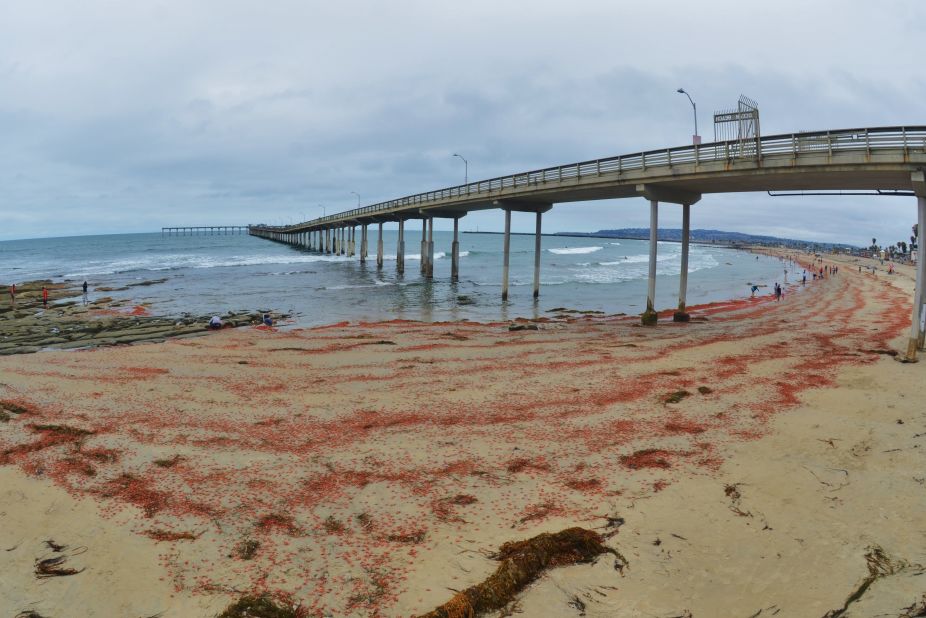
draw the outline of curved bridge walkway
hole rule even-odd
[[[361,226],[360,261],[368,258],[368,225],[378,224],[377,267],[383,268],[383,223],[398,223],[397,271],[404,272],[405,221],[422,219],[421,270],[427,278],[433,275],[433,218],[453,218],[451,277],[456,278],[459,272],[458,220],[472,210],[494,209],[505,211],[504,258],[502,280],[502,298],[507,300],[511,211],[536,213],[535,253],[533,295],[538,297],[539,285],[542,214],[555,204],[589,200],[641,197],[650,202],[649,284],[644,324],[655,324],[656,237],[659,202],[681,205],[683,217],[682,252],[679,305],[674,319],[685,322],[690,209],[706,193],[775,191],[866,190],[908,191],[917,198],[920,248],[926,231],[926,126],[865,128],[788,134],[647,151],[524,172],[403,197],[288,226],[251,225],[249,234],[326,253],[355,255],[355,229]],[[926,260],[919,259],[910,338],[905,358],[915,361],[917,348],[923,349]]]

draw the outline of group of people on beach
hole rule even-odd
[[[11,307],[15,309],[16,305],[17,287],[15,283],[12,283],[9,288],[10,303]],[[49,292],[47,286],[42,286],[42,298],[43,310],[48,308]],[[83,304],[88,305],[88,284],[85,280],[82,285]]]

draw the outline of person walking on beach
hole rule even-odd
[[[16,285],[14,283],[10,285],[9,291],[11,302],[11,308],[15,308]]]
[[[48,291],[46,286],[43,286],[42,291],[43,309],[47,309],[48,295]]]
[[[774,291],[775,289],[776,302],[781,300],[782,294],[782,288],[776,281]]]
[[[88,304],[88,285],[87,281],[84,281],[82,285],[83,295],[83,304],[86,305]]]
[[[759,289],[758,285],[753,284],[751,288],[751,297],[753,297],[754,298]]]

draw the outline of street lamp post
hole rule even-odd
[[[464,161],[465,169],[465,175],[464,184],[468,184],[468,162],[462,155],[455,153],[454,152],[453,157],[457,157]]]
[[[694,121],[694,125],[695,131],[693,137],[693,144],[698,146],[701,142],[701,138],[698,133],[697,122],[697,114],[696,105],[689,93],[686,92],[684,88],[678,88],[676,92],[686,95],[691,103],[693,108]]]
[[[316,205],[321,208],[323,211],[323,216],[326,216],[326,209],[324,205],[320,204]]]
[[[360,207],[361,199],[359,194],[353,191],[349,192],[351,193],[357,197],[358,208]]]

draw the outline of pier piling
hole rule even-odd
[[[539,210],[536,214],[536,226],[535,235],[533,289],[533,299],[539,299],[540,279],[541,249],[541,238],[542,214]]]
[[[458,239],[459,217],[453,217],[453,238],[451,250],[451,281],[457,281],[459,277],[459,244]]]
[[[377,268],[382,270],[383,264],[383,223],[379,221],[378,226],[377,256]]]
[[[511,209],[505,209],[505,227],[503,249],[503,262],[502,285],[502,302],[507,301],[508,297],[509,279],[510,247]]]
[[[654,199],[650,201],[650,231],[649,264],[647,296],[646,310],[641,317],[642,324],[652,326],[657,323],[658,316],[655,310],[655,291],[657,256],[658,208],[658,201]]]
[[[689,244],[690,236],[690,204],[682,204],[682,237],[679,294],[679,299],[677,311],[673,314],[673,321],[678,322],[688,322],[690,317],[686,310],[687,281],[688,277]]]
[[[404,220],[400,219],[399,222],[397,247],[396,270],[398,274],[404,274],[404,256],[405,252],[404,229]]]

